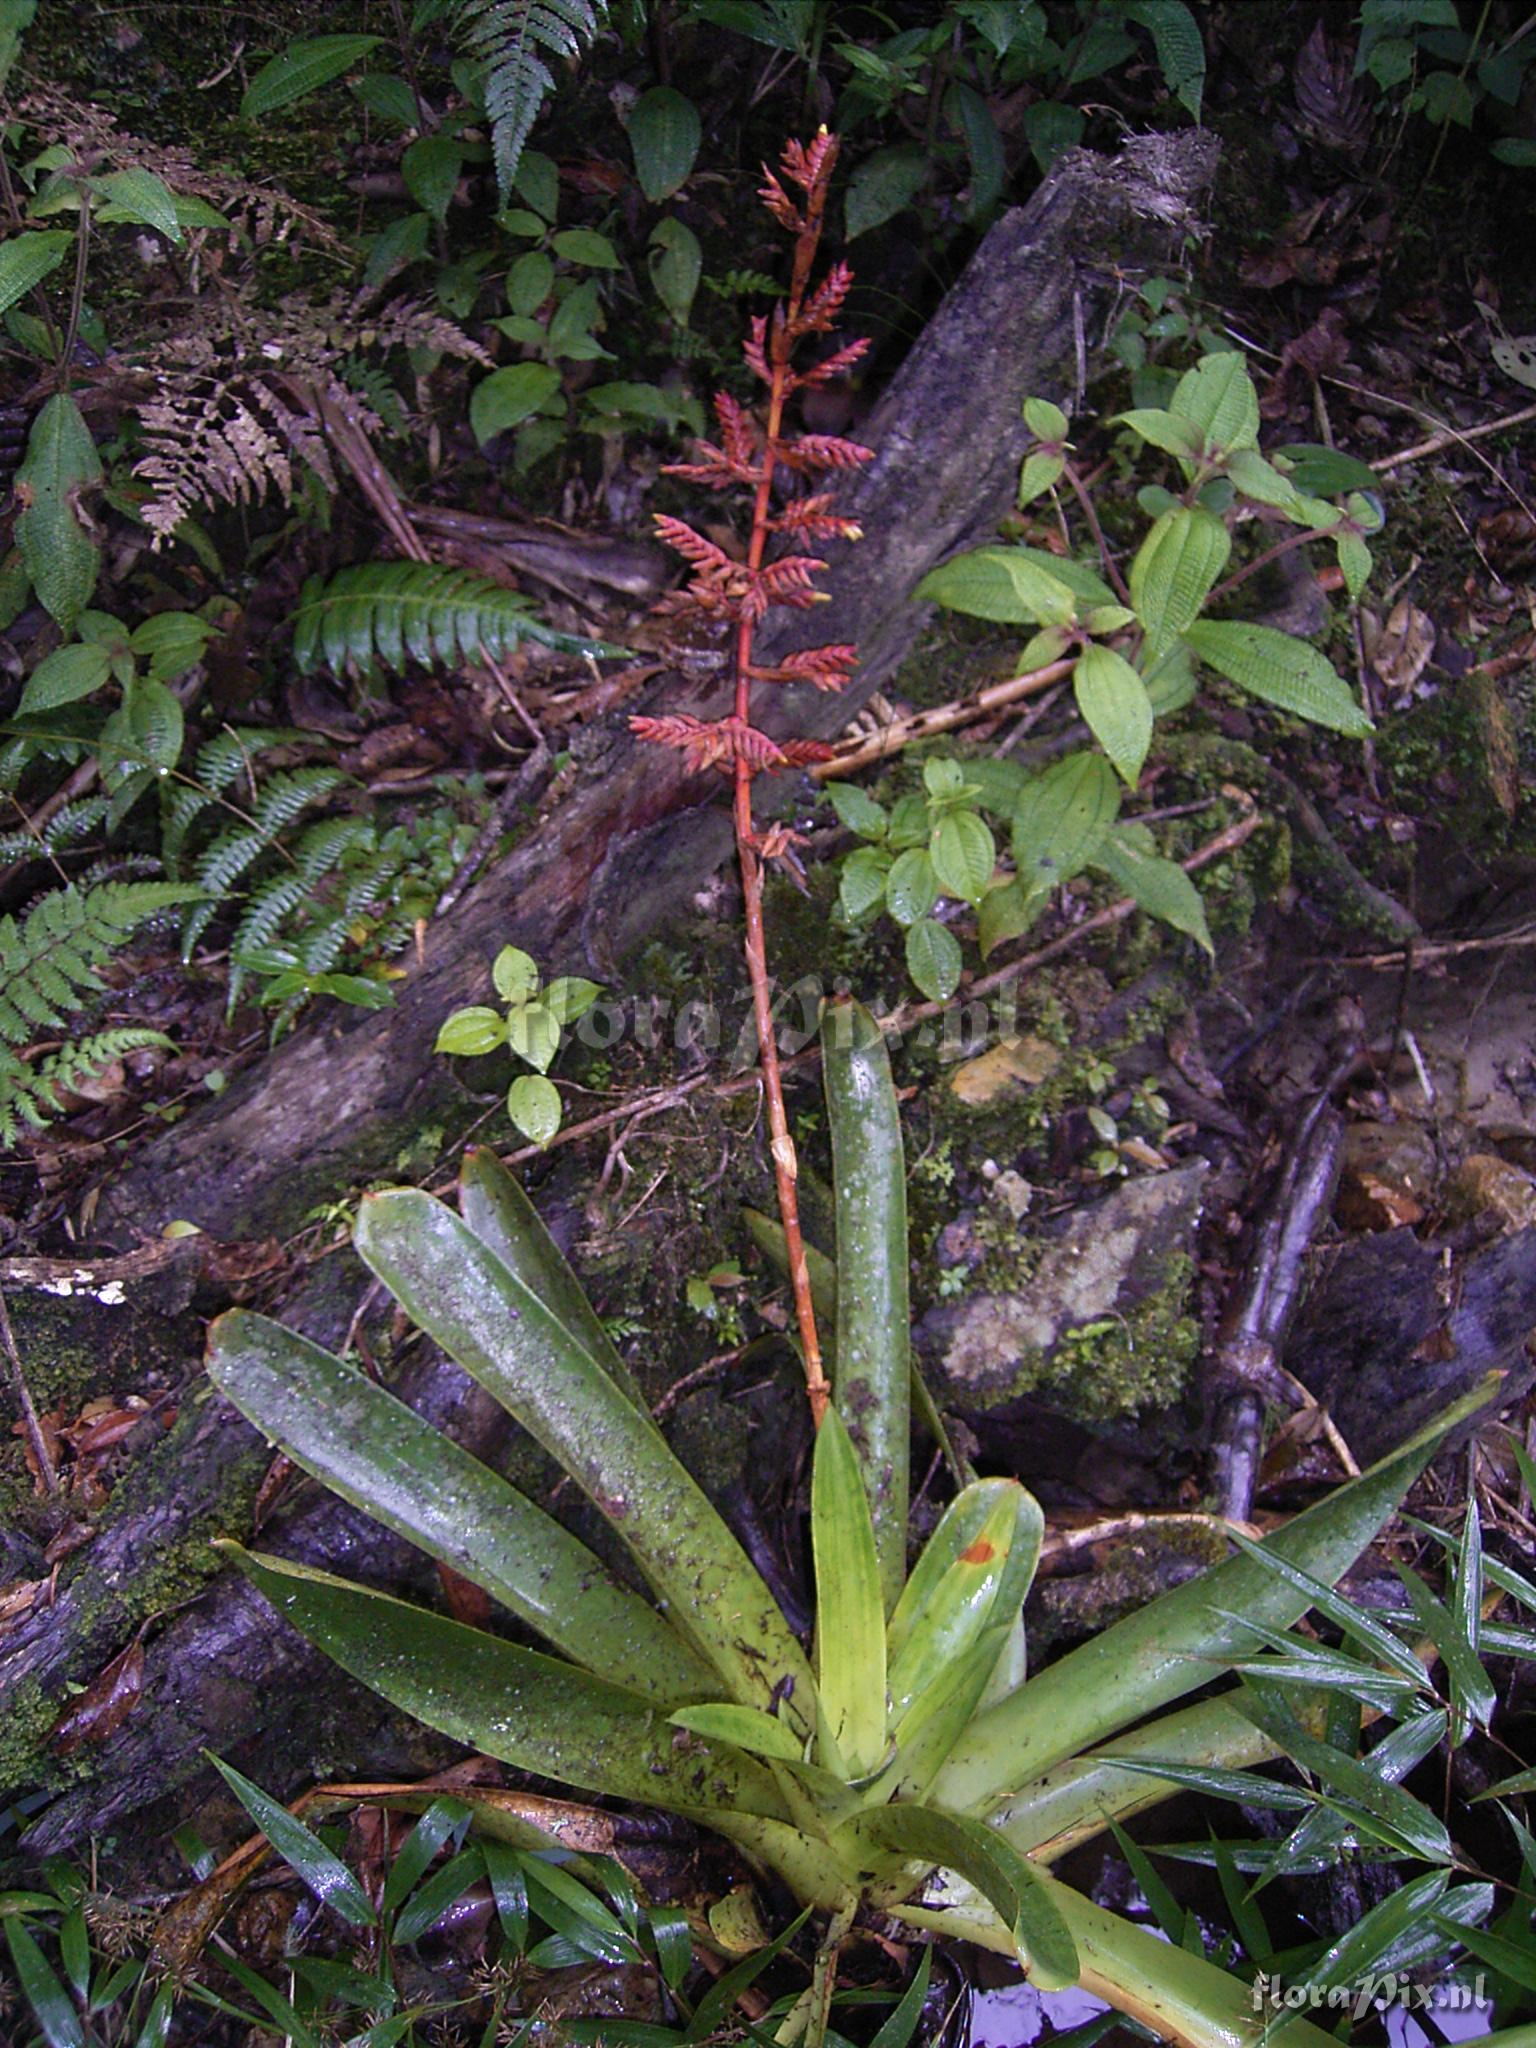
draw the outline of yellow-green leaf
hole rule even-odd
[[[827,1410],[818,1432],[813,1467],[811,1520],[817,1594],[817,1676],[822,1717],[823,1763],[844,1778],[861,1777],[878,1769],[887,1750],[885,1617],[872,1523],[859,1462],[841,1416],[835,1407]]]

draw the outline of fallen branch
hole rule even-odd
[[[813,765],[809,772],[818,783],[845,777],[925,739],[981,720],[1013,703],[1042,692],[1073,672],[1075,656],[985,687],[967,697],[898,719],[871,735],[862,735],[839,743],[832,759]]]

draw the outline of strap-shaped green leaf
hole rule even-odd
[[[821,1762],[845,1778],[861,1778],[879,1769],[887,1750],[885,1613],[875,1539],[861,1466],[838,1407],[829,1408],[818,1432],[813,1463],[811,1523],[817,1594],[817,1675],[826,1749]]]
[[[468,1225],[514,1275],[525,1283],[566,1326],[575,1332],[595,1360],[604,1367],[648,1420],[649,1411],[639,1384],[602,1324],[588,1297],[521,1185],[489,1147],[476,1147],[467,1152],[461,1170],[459,1188],[460,1211]]]
[[[352,1675],[416,1718],[487,1755],[587,1791],[693,1813],[715,1808],[782,1820],[786,1809],[770,1775],[749,1759],[696,1738],[681,1740],[650,1701],[563,1662],[331,1575],[223,1542],[223,1548],[281,1613]]]
[[[646,1602],[615,1582],[590,1550],[545,1512],[359,1371],[272,1320],[237,1309],[216,1320],[210,1332],[208,1375],[238,1408],[307,1472],[494,1596],[570,1658],[667,1706],[708,1697],[718,1686],[711,1668]]]
[[[894,1795],[902,1800],[921,1800],[973,1716],[1011,1639],[1011,1623],[988,1628],[935,1674],[894,1728],[900,1771]]]
[[[1054,1897],[1055,1887],[1004,1839],[982,1823],[911,1803],[875,1809],[850,1821],[837,1831],[833,1843],[848,1853],[926,1863],[954,1871],[986,1899],[1010,1933],[1033,1982],[1043,1989],[1060,1989],[1078,1982],[1080,1967],[1076,1945]]]
[[[893,1609],[905,1577],[910,1455],[910,1319],[905,1171],[899,1114],[883,1035],[871,1015],[858,1004],[841,1003],[827,1007],[822,1020],[823,1065],[833,1152],[837,1239],[837,1342],[836,1401],[857,1455],[873,1525],[885,1611]]]
[[[799,1645],[743,1549],[689,1473],[575,1332],[454,1213],[419,1190],[397,1190],[369,1197],[361,1207],[354,1237],[359,1253],[427,1333],[474,1377],[562,1464],[628,1547],[678,1629],[714,1666],[729,1693],[746,1704],[766,1706],[788,1686],[785,1713],[807,1734],[814,1725],[815,1683]]]
[[[671,1724],[718,1742],[781,1761],[801,1761],[805,1746],[786,1722],[758,1708],[727,1702],[707,1702],[678,1709],[670,1717]]]
[[[1095,1636],[1031,1678],[1021,1690],[980,1715],[936,1783],[933,1798],[950,1810],[974,1811],[989,1807],[1060,1762],[1205,1683],[1225,1659],[1247,1655],[1255,1646],[1254,1636],[1226,1619],[1223,1611],[1255,1616],[1274,1627],[1289,1627],[1307,1610],[1307,1596],[1246,1557],[1237,1557],[1188,1582]],[[1395,1454],[1300,1515],[1269,1538],[1267,1546],[1327,1584],[1336,1581],[1385,1522],[1450,1427],[1488,1400],[1486,1383],[1463,1398]]]
[[[889,1634],[889,1681],[893,1711],[900,1714],[988,1629],[1009,1624],[1023,1603],[1037,1561],[1043,1526],[1040,1507],[1020,1484],[1002,1479],[976,1482],[953,1500],[925,1550],[892,1616]],[[1021,1552],[1016,1564],[1012,1553],[1016,1542]]]

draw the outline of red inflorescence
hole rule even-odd
[[[631,719],[638,738],[680,749],[692,769],[754,775],[829,759],[833,750],[819,741],[773,741],[744,716],[750,683],[810,684],[823,692],[841,689],[857,666],[857,650],[847,643],[798,650],[771,666],[751,662],[751,630],[772,607],[805,608],[825,600],[812,581],[825,563],[809,552],[765,555],[772,535],[805,543],[862,537],[857,523],[835,511],[832,491],[810,491],[774,506],[770,486],[781,469],[803,475],[851,470],[874,458],[871,448],[835,436],[786,432],[781,424],[784,402],[795,390],[821,386],[846,375],[865,353],[867,342],[854,340],[800,371],[790,361],[797,340],[833,330],[852,283],[852,272],[840,261],[812,288],[807,276],[823,221],[837,143],[824,129],[809,144],[788,143],[776,172],[766,170],[761,197],[776,220],[796,238],[795,279],[788,304],[752,319],[743,352],[749,369],[768,387],[767,426],[726,392],[714,398],[720,441],[699,441],[690,462],[668,465],[667,472],[713,490],[741,488],[755,492],[751,543],[731,552],[681,519],[658,515],[657,536],[686,559],[692,572],[686,586],[662,601],[659,612],[689,612],[731,621],[739,628],[737,705],[733,715],[710,723],[686,714]],[[763,859],[787,857],[793,849],[768,835],[753,843]],[[799,205],[785,187],[799,187],[805,202]]]

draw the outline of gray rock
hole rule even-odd
[[[1049,1235],[1019,1234],[1015,1246],[987,1259],[979,1289],[927,1316],[918,1337],[947,1399],[962,1409],[990,1409],[1032,1394],[1088,1421],[1176,1400],[1198,1344],[1198,1331],[1185,1315],[1194,1270],[1193,1239],[1200,1216],[1206,1163],[1198,1159],[1169,1171],[1128,1181],[1100,1202],[1077,1208]],[[1006,1287],[998,1286],[999,1269],[1011,1268],[1018,1278]]]

